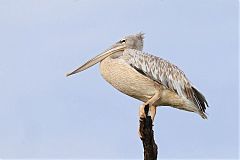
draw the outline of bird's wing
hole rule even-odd
[[[126,49],[123,54],[123,59],[131,66],[135,69],[142,74],[155,81],[163,85],[170,90],[174,91],[175,92],[179,95],[185,97],[191,101],[203,112],[205,112],[206,106],[208,106],[207,102],[205,98],[197,89],[192,86],[190,82],[182,71],[176,66],[165,60],[155,56],[145,53],[141,51],[130,49]]]

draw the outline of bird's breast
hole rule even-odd
[[[120,91],[125,94],[145,102],[153,96],[156,92],[156,83],[152,80],[138,72],[124,61],[123,59],[119,58],[113,58],[109,57],[100,62],[100,68],[101,74],[106,81],[112,85],[112,86]]]

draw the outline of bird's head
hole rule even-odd
[[[130,35],[123,38],[114,44],[108,49],[102,53],[93,58],[75,70],[71,72],[66,74],[66,76],[69,76],[80,72],[87,69],[88,68],[92,66],[106,58],[112,55],[121,54],[126,49],[133,49],[137,50],[142,51],[143,47],[143,43],[144,35],[143,33],[139,33],[135,35]]]
[[[142,51],[143,47],[143,43],[144,35],[143,33],[139,33],[135,35],[130,35],[123,38],[114,45],[121,45],[125,46],[126,49],[133,49],[137,50]]]

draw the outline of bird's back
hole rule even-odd
[[[192,85],[183,72],[178,67],[163,59],[137,50],[131,49],[126,49],[123,54],[123,58],[128,64],[134,68],[140,73],[151,79],[164,86],[168,89],[174,92],[180,96],[184,97],[193,102],[200,112],[204,115],[206,107],[207,106],[208,106],[207,102],[204,96]]]

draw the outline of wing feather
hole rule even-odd
[[[137,50],[131,49],[126,49],[123,54],[123,58],[125,61],[139,72],[144,75],[153,80],[163,85],[170,90],[175,92],[180,96],[181,96],[185,97],[191,101],[197,106],[200,111],[205,112],[206,106],[208,106],[208,104],[205,98],[197,89],[192,86],[190,82],[185,75],[178,67],[163,59]]]

